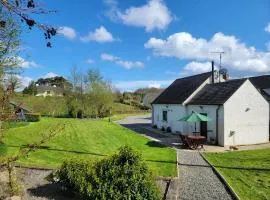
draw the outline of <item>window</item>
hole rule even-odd
[[[163,111],[163,121],[167,121],[167,111]]]

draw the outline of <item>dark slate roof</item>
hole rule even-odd
[[[178,79],[176,80],[165,90],[151,103],[154,104],[181,104],[207,79],[211,76],[211,72],[206,72],[208,73],[204,73],[196,75]]]
[[[270,102],[270,75],[262,75],[264,76],[250,77],[249,79],[253,84],[261,93],[265,98],[266,100]]]
[[[262,90],[262,89],[266,89],[270,88],[270,75],[265,75],[261,76],[251,77],[249,79],[253,84],[256,88]]]
[[[195,105],[223,105],[238,89],[247,79],[234,79],[236,80],[232,80],[225,82],[212,84],[208,84],[201,89],[188,103],[188,104]]]

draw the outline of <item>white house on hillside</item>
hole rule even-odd
[[[152,102],[152,124],[160,128],[165,128],[170,127],[173,132],[180,132],[185,135],[189,134],[192,135],[194,130],[194,123],[189,123],[178,120],[195,111],[207,116],[213,120],[206,122],[199,122],[198,127],[200,134],[206,137],[208,141],[214,141],[219,145],[223,146],[230,145],[239,145],[265,143],[269,141],[269,102],[265,99],[269,95],[261,92],[269,91],[264,88],[270,88],[270,82],[262,83],[259,78],[255,77],[248,79],[241,79],[231,80],[224,82],[216,83],[214,76],[210,72],[175,80],[159,97]]]

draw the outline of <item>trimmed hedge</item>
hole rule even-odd
[[[25,113],[25,116],[28,122],[36,122],[40,121],[40,114],[36,113]]]
[[[131,199],[139,199],[156,200],[161,199],[159,191],[154,179],[154,178],[144,162],[143,163],[141,157],[129,147],[126,146],[121,148],[119,154],[116,154],[111,157],[102,160],[95,163],[94,164],[88,161],[74,160],[64,162],[57,174],[57,178],[66,191],[72,191],[74,195],[78,195],[83,199],[87,200],[97,199],[101,200],[114,199],[122,200]]]

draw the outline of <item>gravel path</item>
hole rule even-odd
[[[197,151],[182,150],[178,150],[178,156],[179,178],[179,199],[184,200],[194,200],[199,199],[208,200],[213,199],[226,200],[233,199],[229,192],[228,192],[223,184],[216,175],[208,164],[204,160],[201,156]]]
[[[72,198],[63,193],[60,188],[59,185],[53,184],[47,181],[46,178],[48,175],[52,173],[52,170],[41,170],[35,169],[21,168],[17,168],[16,171],[17,177],[19,181],[23,186],[24,194],[22,198],[24,200],[74,200],[78,198]]]

